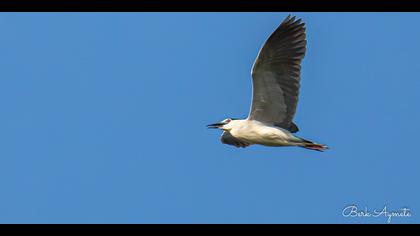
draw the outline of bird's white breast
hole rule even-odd
[[[240,120],[233,127],[230,132],[234,137],[247,142],[251,144],[259,144],[273,146],[279,146],[288,145],[290,140],[295,137],[289,132],[279,127],[274,126],[265,124],[257,121],[249,120]]]

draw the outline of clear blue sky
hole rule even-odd
[[[350,204],[356,204],[361,208],[380,209],[386,204],[391,211],[407,207],[413,212],[413,217],[393,219],[394,223],[419,223],[420,203],[419,107],[420,95],[420,30],[418,26],[420,13],[295,13],[307,23],[308,50],[302,66],[302,85],[300,101],[295,119],[300,128],[299,136],[329,145],[332,149],[323,153],[297,148],[271,148],[258,146],[242,149],[220,144],[220,131],[206,129],[206,125],[230,117],[245,118],[248,114],[251,92],[250,70],[260,46],[288,13],[1,13],[0,21],[0,223],[386,223],[386,218],[343,218],[341,209]]]

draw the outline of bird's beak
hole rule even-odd
[[[223,126],[225,124],[221,123],[215,123],[213,124],[207,125],[208,128],[219,128]]]

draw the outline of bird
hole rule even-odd
[[[302,19],[296,19],[296,16],[288,15],[277,28],[268,38],[261,48],[253,64],[251,72],[253,89],[252,94],[252,102],[247,119],[227,118],[220,122],[207,125],[208,128],[212,128],[224,130],[220,139],[223,144],[231,145],[237,147],[247,147],[251,145],[259,145],[275,147],[294,146],[317,151],[325,151],[329,146],[317,143],[301,138],[294,134],[300,130],[293,120],[297,106],[300,86],[301,62],[305,55],[307,42],[306,37],[306,27]]]

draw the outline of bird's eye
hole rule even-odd
[[[229,118],[227,120],[226,118],[226,123],[228,123],[232,120]]]

